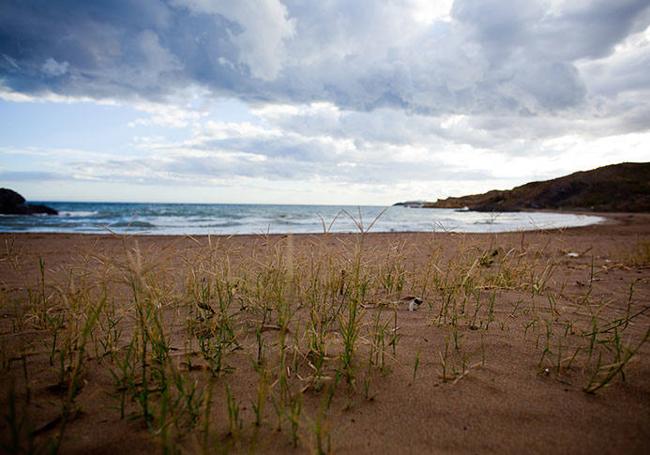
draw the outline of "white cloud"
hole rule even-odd
[[[120,104],[117,100],[111,99],[103,99],[99,100],[88,96],[72,96],[62,95],[51,92],[43,92],[36,94],[23,93],[12,90],[3,85],[0,80],[0,100],[16,103],[63,103],[67,104],[80,103],[90,103],[94,104],[115,106]]]
[[[183,128],[188,127],[207,115],[204,111],[184,107],[172,104],[168,104],[145,102],[139,102],[132,105],[136,109],[150,115],[139,118],[128,123],[128,126],[132,128],[139,126],[151,126],[153,125],[174,128]]]
[[[434,1],[428,0],[412,0],[406,4],[411,7],[411,13],[415,21],[430,24],[437,20],[450,21],[451,19],[450,13],[453,4],[453,0],[438,0]]]

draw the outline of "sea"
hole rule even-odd
[[[483,213],[464,210],[411,208],[395,206],[264,205],[260,204],[192,204],[64,202],[30,201],[30,203],[45,204],[59,211],[59,215],[16,216],[12,215],[0,216],[0,232],[64,233],[166,235],[232,235],[237,234],[316,233],[331,232],[342,233],[366,231],[373,232],[463,232],[470,233],[518,231],[583,226],[604,221],[601,217],[566,213],[532,212]]]

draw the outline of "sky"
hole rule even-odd
[[[429,200],[506,188],[624,161],[650,161],[650,2],[646,0],[326,0],[314,1],[296,0],[1,0],[0,5],[0,186],[16,189],[29,200],[240,203],[387,204],[405,200]]]

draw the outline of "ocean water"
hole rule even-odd
[[[119,233],[154,235],[254,234],[275,233],[320,233],[326,229],[332,232],[358,232],[359,224],[372,232],[498,232],[582,226],[600,222],[602,218],[595,216],[538,212],[496,213],[484,213],[443,209],[422,209],[405,207],[289,205],[222,204],[92,203],[32,201],[46,204],[58,210],[59,216],[0,216],[0,232]],[[371,222],[379,216],[376,221],[370,229]]]

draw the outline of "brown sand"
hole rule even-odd
[[[449,329],[433,322],[441,306],[435,291],[418,312],[398,311],[400,338],[395,359],[389,360],[389,372],[374,375],[370,390],[371,399],[365,399],[358,382],[354,393],[341,383],[326,421],[334,453],[650,453],[650,343],[643,346],[625,369],[625,382],[619,374],[610,384],[592,395],[583,391],[588,373],[575,366],[557,375],[539,367],[544,327],[524,336],[526,316],[515,309],[518,301],[529,299],[531,289],[499,289],[494,321],[486,332],[463,325],[460,331],[472,353],[469,372],[456,380],[442,381],[440,356]],[[650,241],[650,215],[610,215],[606,224],[558,231],[496,234],[369,234],[364,248],[378,255],[389,245],[400,245],[407,268],[423,268],[431,256],[432,248],[439,249],[436,265],[443,270],[448,261],[472,251],[523,249],[535,253],[538,259],[556,264],[549,286],[563,315],[571,315],[577,327],[589,328],[589,319],[583,297],[591,285],[589,300],[596,305],[607,303],[598,315],[608,321],[625,312],[631,283],[635,283],[631,306],[635,312],[650,306],[650,267],[633,259],[639,244]],[[172,273],[177,270],[179,287],[188,259],[200,254],[208,239],[154,236],[123,239],[110,236],[58,234],[4,234],[0,236],[0,248],[13,241],[10,253],[2,255],[0,265],[1,309],[0,334],[3,357],[15,356],[19,345],[27,352],[28,384],[31,396],[27,412],[34,428],[41,429],[34,442],[42,446],[57,433],[61,398],[51,386],[55,381],[47,356],[46,332],[25,324],[17,331],[12,328],[28,289],[38,289],[39,276],[38,257],[44,259],[48,280],[62,281],[71,267],[101,268],[98,257],[125,261],[124,247],[138,243],[143,254],[158,257]],[[139,420],[120,419],[113,384],[105,360],[100,364],[90,359],[83,389],[76,400],[81,411],[68,423],[61,450],[66,453],[136,453],[160,449],[159,436],[145,429]],[[256,378],[246,354],[234,352],[229,362],[236,370],[216,380],[215,407],[221,407],[214,419],[221,446],[235,451],[284,452],[308,452],[312,446],[305,422],[297,450],[291,446],[287,426],[277,433],[271,404],[254,449],[251,436]],[[232,251],[233,264],[253,254],[271,254],[269,245],[284,245],[287,236],[236,236],[218,239],[223,248]],[[240,441],[228,442],[222,383],[228,382],[240,404],[244,425]],[[298,254],[313,248],[317,237],[320,247],[345,252],[356,239],[351,235],[311,236],[299,235],[292,237],[292,247]],[[0,378],[1,408],[6,415],[10,378],[15,378],[17,393],[22,395],[22,363],[15,359]],[[626,329],[624,343],[635,344],[650,327],[650,311],[635,318]],[[304,414],[314,416],[324,393],[305,391]],[[195,439],[187,438],[178,445],[189,452],[200,451]],[[4,420],[0,425],[3,443],[10,439],[10,427]],[[483,355],[477,354],[479,332],[483,333]],[[190,372],[203,382],[206,371]],[[547,300],[541,298],[539,305],[549,314]],[[420,358],[415,381],[413,375],[416,356]],[[568,257],[569,252],[581,253],[579,257]]]

